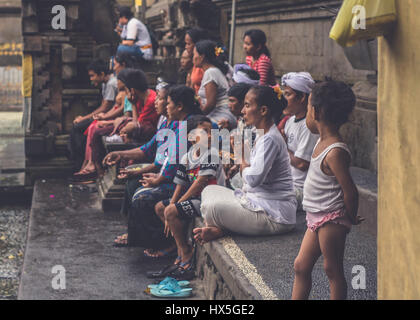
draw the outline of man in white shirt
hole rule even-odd
[[[283,94],[289,104],[283,113],[292,115],[290,119],[286,122],[283,135],[286,141],[290,158],[291,169],[296,196],[298,203],[298,210],[300,210],[303,198],[303,188],[309,166],[311,159],[312,153],[319,136],[312,134],[306,125],[306,118],[308,99],[313,87],[315,83],[310,74],[305,72],[298,73],[288,73],[282,77]]]
[[[120,35],[122,42],[119,46],[117,50],[117,54],[123,52],[127,52],[132,55],[143,59],[149,61],[153,59],[153,48],[151,38],[147,28],[141,21],[133,17],[133,13],[129,7],[120,7],[119,11],[120,11],[119,25],[116,30]]]

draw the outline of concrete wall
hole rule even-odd
[[[378,299],[420,299],[420,172],[419,168],[420,152],[419,142],[420,132],[420,109],[418,103],[420,64],[420,58],[418,54],[420,47],[420,39],[418,35],[420,28],[420,21],[417,16],[420,11],[420,1],[414,0],[397,0],[398,24],[393,33],[379,42],[379,79],[378,89],[379,155],[378,252]]]
[[[238,0],[237,26],[235,36],[235,46],[234,63],[245,62],[245,55],[243,49],[243,36],[246,30],[258,28],[266,32],[268,46],[273,56],[273,64],[278,77],[287,72],[304,70],[310,72],[316,80],[323,80],[326,76],[352,83],[366,79],[366,75],[373,72],[355,70],[347,60],[341,47],[329,38],[329,32],[332,26],[334,14],[319,8],[325,4],[338,9],[342,2],[333,0],[325,1],[304,1],[298,0],[292,1],[288,0],[244,1]],[[230,13],[230,1],[218,1],[219,5],[224,3],[222,7]]]

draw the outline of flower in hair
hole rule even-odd
[[[222,49],[224,48],[218,47],[216,47],[215,50],[215,54],[217,57],[221,55],[219,54],[226,52]]]
[[[276,93],[279,100],[281,100],[282,95],[283,93],[279,85],[277,85],[273,87],[273,89]]]

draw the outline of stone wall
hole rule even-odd
[[[352,85],[357,97],[357,106],[350,122],[343,127],[342,133],[353,154],[353,165],[375,172],[377,171],[377,115],[376,110],[377,98],[376,71],[355,70],[346,57],[343,49],[333,40],[329,38],[329,33],[333,24],[333,20],[341,5],[342,1],[336,0],[243,0],[237,0],[237,25],[235,34],[234,57],[234,63],[244,63],[243,36],[246,30],[258,28],[266,32],[268,48],[271,52],[277,80],[286,72],[306,71],[311,73],[315,80],[321,81],[327,78],[343,81]],[[226,18],[221,27],[230,31],[232,1],[223,0],[213,0],[222,10]],[[374,81],[367,82],[368,77]],[[226,36],[225,41],[230,38]]]
[[[266,33],[269,50],[271,51],[276,74],[279,77],[286,72],[304,70],[310,72],[316,80],[320,80],[329,77],[351,83],[366,79],[366,75],[373,73],[353,69],[351,65],[347,60],[341,47],[329,38],[329,32],[332,26],[335,14],[321,8],[328,7],[332,10],[338,10],[342,1],[333,0],[323,1],[293,0],[269,0],[265,1],[255,0],[237,0],[237,24],[235,36],[234,62],[239,63],[245,61],[245,56],[242,45],[243,36],[246,30],[257,28],[262,30]],[[230,24],[231,8],[231,1],[221,0],[214,0],[227,14]]]

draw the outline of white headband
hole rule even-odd
[[[294,73],[296,72],[292,72],[282,76],[281,82],[282,86],[287,86],[295,90],[310,94],[315,83],[315,82],[312,77],[308,72],[302,72]]]

